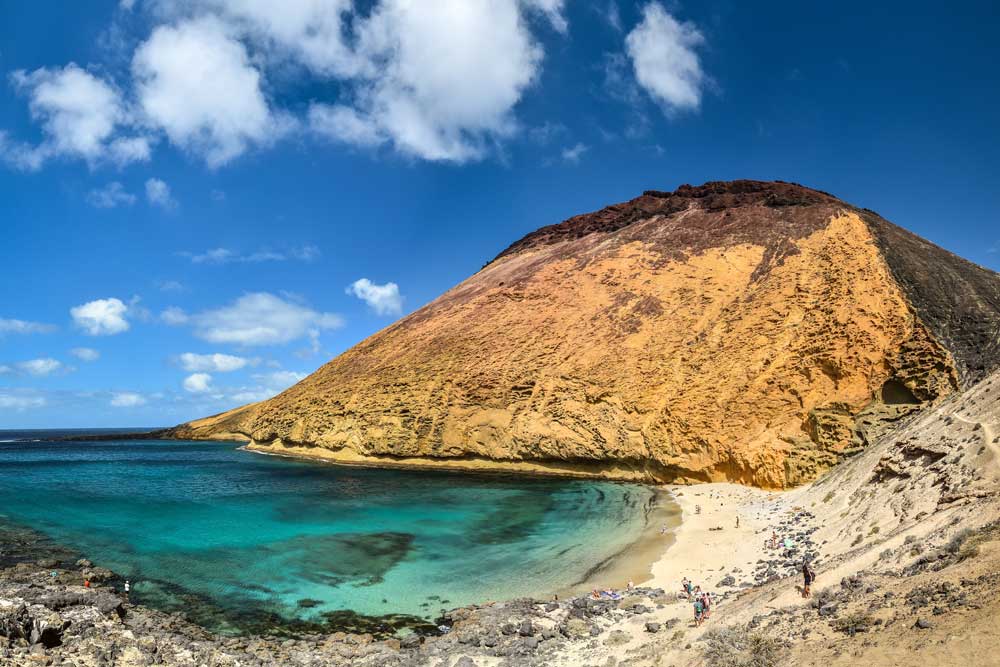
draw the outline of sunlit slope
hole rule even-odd
[[[355,346],[273,399],[178,428],[175,434],[188,437],[248,437],[256,447],[359,463],[528,468],[667,480],[730,480],[776,488],[806,481],[922,403],[951,392],[997,366],[996,332],[1000,330],[1000,278],[827,194],[790,184],[741,181],[654,193],[529,234],[480,271],[428,305]],[[923,278],[933,268],[937,281]]]

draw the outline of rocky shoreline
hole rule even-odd
[[[561,595],[549,600],[521,599],[468,606],[445,611],[432,623],[411,616],[364,617],[349,611],[332,613],[325,623],[261,617],[238,627],[238,636],[215,633],[200,625],[212,611],[211,603],[186,595],[190,607],[173,613],[141,604],[122,594],[123,578],[29,528],[0,523],[0,659],[0,665],[75,665],[81,667],[116,665],[322,665],[468,667],[485,664],[507,666],[560,664],[566,656],[584,652],[625,650],[638,633],[652,637],[658,633],[676,635],[688,625],[689,605],[672,590],[641,586],[602,597]],[[816,559],[818,550],[811,537],[815,530],[813,513],[802,511],[771,516],[767,525],[796,541],[791,549],[774,550],[751,571],[737,568],[718,573],[719,580],[698,582],[718,592],[716,606],[741,595],[744,591],[793,574],[803,554]],[[601,568],[604,582],[617,582],[623,571]],[[643,510],[650,514],[665,503],[654,502]],[[644,533],[653,533],[663,516],[657,518]]]
[[[70,665],[92,667],[116,665],[300,665],[304,667],[320,665],[466,667],[483,666],[559,665],[569,656],[584,653],[625,651],[637,634],[682,640],[688,623],[687,601],[661,588],[641,586],[597,598],[589,595],[547,600],[521,599],[461,607],[445,612],[431,624],[409,617],[394,625],[388,618],[361,617],[348,612],[328,625],[279,621],[235,637],[211,632],[194,622],[199,613],[164,612],[129,600],[122,592],[123,578],[29,529],[3,526],[0,535],[0,665]],[[819,555],[810,535],[814,532],[812,513],[802,511],[785,515],[772,525],[796,540],[796,546],[759,561],[754,572],[735,570],[719,573],[720,581],[700,582],[717,591],[716,606],[740,596],[744,591],[792,574],[802,554]]]
[[[181,613],[166,613],[131,603],[120,590],[120,577],[83,559],[66,566],[50,558],[32,562],[20,562],[0,571],[0,665],[291,665],[314,666],[325,665],[474,665],[473,657],[489,656],[503,665],[545,664],[544,659],[560,652],[568,642],[597,640],[614,643],[616,631],[608,629],[622,619],[644,615],[675,601],[661,589],[637,588],[617,599],[580,597],[546,602],[527,599],[452,609],[439,619],[439,633],[426,636],[410,631],[385,639],[370,633],[306,633],[296,637],[250,635],[233,638],[212,633],[186,620]],[[651,633],[669,629],[670,625],[650,621],[645,628]]]

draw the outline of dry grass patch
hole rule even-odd
[[[752,632],[746,628],[734,627],[714,628],[705,633],[703,640],[705,644],[704,655],[706,662],[714,667],[774,667],[779,664],[787,649],[786,644],[780,640],[769,636],[761,632]]]

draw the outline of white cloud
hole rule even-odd
[[[700,105],[702,89],[707,81],[695,49],[705,43],[704,37],[693,23],[680,23],[657,2],[652,2],[644,8],[642,21],[626,36],[626,52],[631,60],[637,81],[667,112],[685,109],[697,109]]]
[[[256,388],[247,388],[241,389],[232,394],[229,398],[237,404],[251,403],[265,400],[274,396],[280,392],[264,388],[258,387]]]
[[[237,356],[218,353],[210,354],[184,353],[178,356],[178,361],[183,369],[189,372],[200,371],[223,372],[230,372],[238,370],[257,361]]]
[[[19,412],[27,409],[43,407],[47,402],[45,398],[40,396],[25,396],[6,393],[0,393],[0,408],[7,409],[11,409]]]
[[[251,377],[260,384],[256,386],[240,388],[228,396],[228,399],[236,403],[245,403],[261,401],[270,398],[307,377],[307,373],[284,370],[269,373],[255,374]]]
[[[265,386],[272,389],[282,390],[298,382],[307,377],[307,373],[298,372],[286,370],[281,370],[269,373],[253,375],[253,378],[260,382]]]
[[[148,40],[139,46],[133,57],[132,66],[138,100],[149,122],[163,130],[174,144],[203,158],[210,167],[219,167],[246,151],[250,146],[270,143],[287,129],[287,122],[272,113],[261,87],[261,74],[251,63],[244,45],[234,37],[224,23],[209,15],[168,26],[164,25],[156,28]]]
[[[147,403],[147,399],[143,396],[139,394],[131,392],[119,392],[113,394],[110,401],[110,405],[114,407],[135,407],[144,405]]]
[[[103,188],[91,190],[86,197],[87,202],[93,206],[107,209],[114,208],[120,205],[132,205],[136,200],[136,196],[126,191],[121,183],[117,181],[113,181]]]
[[[52,325],[43,323],[14,319],[10,319],[0,318],[0,336],[7,333],[20,334],[49,333],[55,331],[56,327]]]
[[[622,28],[621,18],[619,6],[615,0],[610,0],[607,9],[603,14],[604,17],[610,26],[617,32],[621,32]]]
[[[383,0],[366,19],[354,23],[358,41],[355,52],[360,61],[352,78],[353,105],[314,104],[309,112],[312,130],[337,141],[366,146],[390,141],[400,152],[428,160],[462,162],[482,158],[492,144],[517,130],[512,111],[524,92],[538,78],[543,52],[529,31],[517,1],[441,0],[431,3],[417,3],[406,0]],[[543,1],[526,3],[554,18],[560,2]]]
[[[38,377],[42,377],[47,376],[63,368],[63,364],[58,360],[51,358],[41,358],[17,363],[15,367],[23,373]]]
[[[189,317],[184,310],[178,307],[171,306],[163,310],[160,314],[160,320],[166,324],[172,326],[179,326],[185,324],[189,321]]]
[[[335,314],[318,312],[300,304],[288,301],[269,293],[248,293],[239,298],[231,305],[190,316],[189,320],[194,324],[196,336],[213,343],[226,343],[250,346],[283,344],[304,337],[315,339],[322,330],[339,328],[343,323],[341,317]]]
[[[120,164],[148,159],[162,132],[173,144],[203,159],[212,168],[224,165],[253,147],[269,145],[301,124],[293,115],[271,105],[263,72],[309,72],[312,83],[336,82],[337,99],[313,103],[305,119],[315,134],[359,146],[390,145],[406,155],[429,160],[460,162],[481,159],[519,128],[513,111],[527,89],[537,81],[544,53],[531,31],[541,16],[558,32],[566,33],[565,0],[375,0],[374,4],[340,0],[157,0],[151,15],[162,21],[131,55],[131,87],[123,94],[114,84],[71,63],[64,68],[15,73],[11,80],[28,96],[32,113],[46,134],[38,147],[14,142],[0,131],[0,155],[24,168],[37,169],[53,155],[74,155],[95,164],[103,160]],[[119,0],[124,9],[131,0]]]
[[[150,178],[145,183],[145,190],[147,199],[150,204],[156,205],[166,209],[171,209],[177,206],[176,200],[172,197],[170,189],[167,183],[160,179],[156,178]]]
[[[87,362],[92,362],[100,358],[100,353],[95,349],[84,347],[78,347],[70,350],[71,354],[81,360]]]
[[[183,291],[184,287],[183,284],[178,281],[170,280],[165,281],[160,281],[156,284],[159,290],[165,292],[178,292]]]
[[[561,152],[562,158],[567,163],[578,164],[583,154],[589,150],[589,146],[579,142],[571,147],[566,148]]]
[[[135,137],[120,137],[110,142],[109,147],[109,155],[112,161],[121,166],[132,162],[149,161],[152,150],[152,143],[156,140],[147,136],[137,136]]]
[[[376,146],[387,141],[388,137],[371,117],[363,115],[353,108],[342,105],[313,104],[308,111],[310,129],[320,135],[352,145],[364,147]]]
[[[563,13],[565,0],[521,0],[522,4],[528,8],[542,13],[549,21],[554,29],[560,33],[566,33],[568,29],[568,23]]]
[[[226,263],[233,261],[233,258],[239,256],[236,252],[226,248],[211,249],[199,254],[189,253],[180,253],[189,258],[191,262],[196,264],[203,263],[219,264]]]
[[[399,315],[402,311],[402,298],[397,284],[390,282],[383,285],[376,284],[365,277],[354,282],[346,289],[346,293],[358,297],[364,301],[379,315]]]
[[[212,376],[207,373],[199,372],[201,373],[194,373],[185,378],[182,384],[185,390],[192,393],[206,393],[212,390],[211,384]]]
[[[202,4],[221,13],[223,17],[274,57],[300,62],[318,74],[338,77],[354,75],[365,64],[344,39],[344,20],[353,9],[353,0],[284,0],[279,3],[266,0],[204,0]]]
[[[180,254],[196,264],[259,263],[273,261],[286,261],[295,260],[308,262],[317,259],[321,254],[320,249],[313,245],[305,245],[285,251],[276,251],[263,249],[252,253],[246,254],[227,248],[221,247],[207,250],[201,253],[181,252]]]
[[[120,300],[116,298],[107,298],[93,301],[71,308],[70,312],[76,326],[80,328],[88,335],[96,336],[101,335],[113,335],[127,331],[130,326],[126,318],[128,307]]]
[[[125,11],[129,11],[132,10],[135,4],[135,0],[120,0],[119,5],[120,8]]]
[[[121,164],[149,159],[149,140],[141,136],[124,138],[115,136],[122,128],[132,122],[118,90],[110,83],[71,63],[62,68],[41,68],[29,73],[22,70],[14,71],[10,79],[17,90],[27,95],[32,118],[42,126],[44,138],[39,145],[13,144],[5,139],[0,143],[7,160],[22,168],[38,169],[50,158],[63,156],[83,159],[92,165],[104,161],[112,161]]]

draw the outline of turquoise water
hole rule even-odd
[[[654,493],[643,486],[587,481],[350,468],[303,463],[241,451],[233,444],[167,441],[39,442],[0,442],[0,520],[28,526],[135,581],[133,598],[150,606],[182,611],[216,630],[239,632],[269,624],[327,621],[346,610],[369,616],[407,614],[432,619],[444,608],[518,596],[541,596],[576,583],[593,567],[637,539]]]

